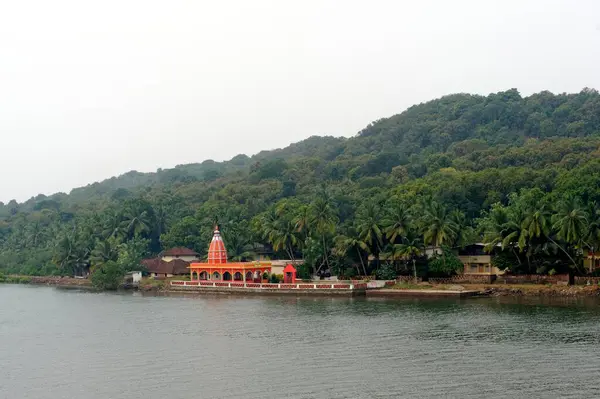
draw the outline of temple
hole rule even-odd
[[[205,263],[191,263],[189,267],[190,271],[190,277],[192,281],[204,280],[219,281],[261,282],[264,272],[271,274],[271,266],[270,262],[228,262],[226,248],[217,225],[216,225],[209,248],[207,262]]]

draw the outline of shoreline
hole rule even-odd
[[[581,298],[600,297],[600,286],[594,285],[587,286],[581,285],[575,285],[571,286],[563,285],[519,284],[510,285],[506,284],[501,285],[485,284],[487,285],[464,284],[459,286],[454,285],[449,288],[443,285],[433,285],[427,288],[420,289],[408,288],[391,288],[372,290],[367,290],[367,297],[437,297],[459,297],[463,298],[474,297],[531,297],[564,298]]]
[[[94,289],[88,279],[83,279],[68,277],[46,276],[33,276],[11,275],[6,275],[6,281],[0,282],[0,284],[38,285],[43,285],[63,288],[67,289],[71,288]]]
[[[558,286],[534,285],[517,285],[497,286],[489,285],[481,289],[482,294],[493,297],[509,296],[522,297],[531,297],[535,296],[540,297],[600,297],[600,287],[596,285],[584,286],[586,285]]]
[[[368,289],[359,294],[368,297],[456,297],[462,298],[479,297],[600,297],[600,285],[570,285],[514,284],[465,284],[448,286],[433,284],[423,289],[393,287],[373,289]],[[62,289],[80,289],[88,291],[102,291],[93,287],[88,279],[83,279],[68,277],[42,276],[7,276],[6,284],[38,285],[50,286]],[[270,296],[281,295],[288,296],[292,295],[305,296],[355,296],[357,292],[336,293],[332,292],[303,292],[299,290],[260,290],[261,292],[254,290],[216,290],[208,288],[192,291],[198,294],[230,294],[255,296],[261,294]],[[141,285],[137,287],[125,287],[118,290],[163,293],[176,292],[180,293],[185,290],[178,290],[166,284],[154,286]]]
[[[487,296],[476,290],[455,290],[433,289],[387,289],[376,289],[366,291],[366,297],[427,297],[450,298],[448,297],[457,298],[465,298],[479,296]]]

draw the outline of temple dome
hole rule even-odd
[[[227,263],[227,254],[225,246],[219,231],[218,226],[215,226],[215,228],[208,252],[208,264],[222,264]]]

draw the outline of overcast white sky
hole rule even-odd
[[[280,147],[313,135],[351,136],[373,120],[398,113],[413,104],[455,92],[489,93],[516,87],[525,95],[546,89],[556,92],[576,92],[585,87],[600,88],[600,1],[594,0],[455,0],[451,1],[253,0],[188,1],[124,0],[85,1],[77,0],[0,0],[0,193],[0,201],[23,200],[39,193],[49,194],[70,189],[132,170],[149,171],[208,159],[227,160],[239,153],[253,154],[261,150]]]

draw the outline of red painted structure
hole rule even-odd
[[[283,270],[284,279],[284,283],[287,284],[295,284],[296,282],[296,269],[290,264],[288,264]]]
[[[201,281],[203,280],[215,282],[227,281],[248,282],[261,282],[262,276],[265,272],[271,275],[271,266],[270,262],[228,262],[226,248],[217,225],[215,228],[209,247],[207,263],[191,263],[189,267],[191,281]]]

